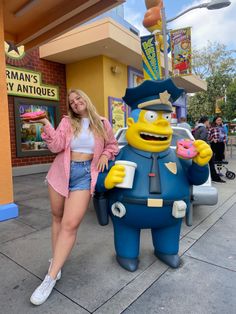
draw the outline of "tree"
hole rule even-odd
[[[188,121],[189,121],[194,125],[196,121],[198,121],[200,116],[205,115],[212,115],[212,110],[210,110],[210,105],[207,100],[206,95],[206,94],[202,92],[198,92],[193,96],[189,96],[188,99]]]
[[[221,111],[221,115],[229,116],[230,111],[228,105],[223,101],[219,102],[219,98],[223,100],[228,92],[228,88],[236,76],[236,58],[232,55],[236,52],[233,50],[227,50],[225,45],[217,43],[208,42],[208,45],[200,50],[193,50],[193,57],[192,55],[193,63],[193,73],[204,79],[206,79],[208,87],[206,92],[197,92],[194,96],[189,98],[188,105],[188,114],[191,120],[196,121],[202,115],[207,115],[211,116],[215,115],[216,102],[219,104]]]
[[[225,45],[215,42],[211,43],[209,40],[207,46],[201,49],[197,50],[198,49],[193,49],[192,62],[193,69],[193,73],[203,79],[216,75],[221,75],[225,76],[234,77],[236,73],[236,59],[232,56],[236,51],[234,50],[227,50]]]

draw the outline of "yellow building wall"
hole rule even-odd
[[[99,56],[97,57],[91,58],[79,61],[75,63],[70,64],[66,66],[67,89],[74,88],[78,88],[84,91],[89,96],[96,107],[99,114],[108,118],[109,114],[108,109],[108,97],[110,96],[118,98],[124,96],[126,88],[128,84],[127,66],[112,59],[105,56]],[[118,71],[116,73],[112,72],[112,68],[114,68]]]
[[[70,64],[66,66],[66,73],[67,87],[68,91],[71,88],[80,89],[86,93],[90,98],[95,106],[99,114],[103,116],[105,115],[104,108],[104,97],[103,60],[102,55],[97,57],[82,60],[75,63]]]
[[[108,97],[110,96],[118,98],[122,98],[125,94],[126,89],[128,85],[128,81],[127,66],[113,59],[103,56],[103,61],[104,83],[104,103],[106,111],[106,116],[108,116]]]

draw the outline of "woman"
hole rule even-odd
[[[94,191],[98,173],[108,167],[108,160],[113,159],[118,152],[118,145],[116,141],[110,124],[107,119],[103,118],[98,115],[94,106],[88,96],[83,92],[79,90],[70,90],[68,96],[68,116],[64,116],[56,130],[52,126],[46,118],[36,121],[43,124],[43,130],[42,137],[47,144],[49,149],[57,155],[47,175],[49,193],[52,213],[52,245],[53,257],[50,261],[48,273],[39,287],[35,290],[30,299],[33,304],[38,305],[44,303],[50,294],[57,281],[61,276],[61,269],[70,253],[75,242],[78,228],[88,206],[91,195]]]
[[[224,160],[225,156],[224,154],[225,152],[226,135],[225,130],[223,126],[222,119],[220,116],[218,116],[213,119],[212,127],[210,130],[210,134],[209,138],[210,140],[211,146],[214,156],[214,160],[216,161],[220,161]]]
[[[209,132],[210,124],[209,120],[207,116],[204,116],[200,118],[199,122],[194,131],[194,137],[196,140],[199,139],[209,143]],[[209,162],[209,164],[211,176],[212,181],[217,182],[224,183],[227,182],[220,178],[220,177],[215,168],[214,160],[214,156],[213,155]]]

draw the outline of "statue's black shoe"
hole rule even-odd
[[[121,267],[122,267],[128,271],[133,272],[137,270],[139,261],[138,260],[137,258],[124,258],[120,257],[117,255],[116,257],[117,261]]]
[[[180,264],[180,258],[178,254],[174,254],[172,255],[164,254],[156,251],[154,252],[156,257],[169,266],[173,268],[178,268]]]

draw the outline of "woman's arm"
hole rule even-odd
[[[99,159],[97,164],[97,168],[99,172],[103,172],[104,170],[108,168],[108,160],[114,160],[115,156],[117,155],[119,151],[118,144],[113,133],[112,127],[111,126],[108,120],[103,118],[102,122],[106,132],[107,136],[107,138],[104,143],[104,148],[102,153]]]
[[[45,141],[47,145],[49,150],[54,153],[58,153],[64,150],[65,148],[66,142],[66,138],[68,133],[71,132],[70,125],[68,120],[69,119],[64,117],[61,121],[56,130],[52,126],[49,121],[44,123],[43,132],[41,135],[43,140]]]
[[[223,141],[225,144],[227,141],[227,134],[225,129],[223,127],[224,132],[224,136]]]
[[[109,160],[114,160],[115,156],[119,153],[119,150],[117,140],[116,140],[111,126],[108,120],[104,118],[103,122],[105,130],[106,130],[107,138],[105,141],[104,149],[102,153],[102,155],[106,155]]]

